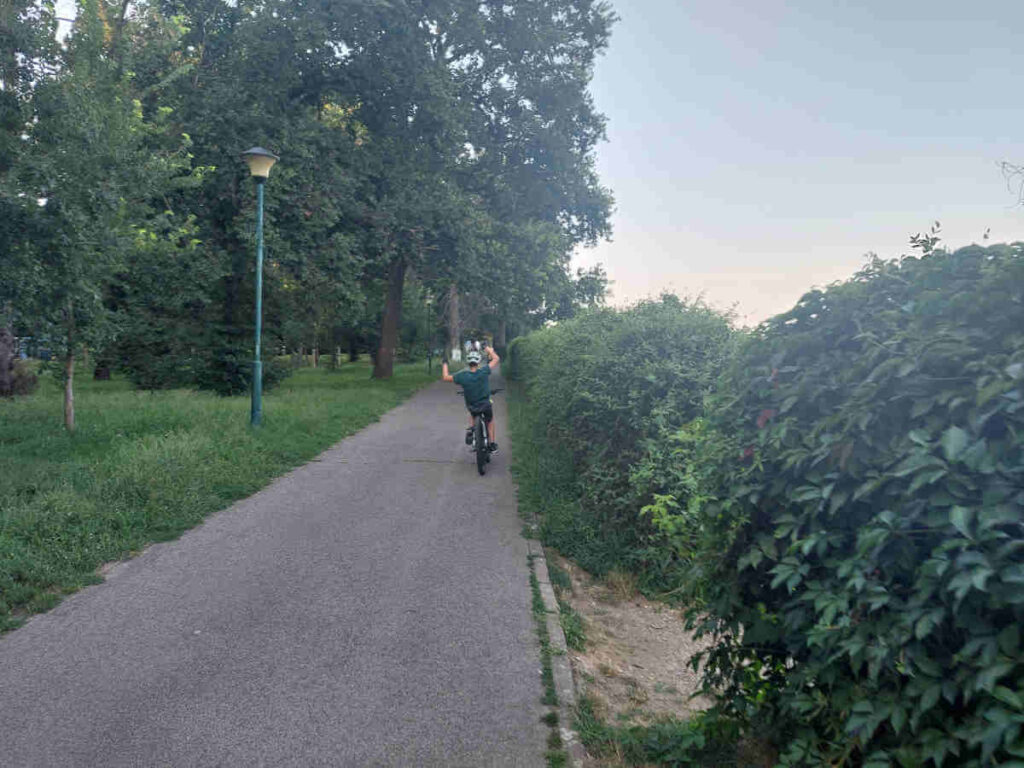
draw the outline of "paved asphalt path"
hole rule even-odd
[[[520,533],[506,453],[498,453],[482,479],[463,443],[465,411],[452,385],[438,382],[370,426],[173,542],[156,546],[111,571],[105,583],[84,590],[0,640],[0,763],[4,768],[76,766],[542,766],[545,740],[538,648],[531,617],[527,546]],[[507,448],[504,392],[494,398],[501,445]]]

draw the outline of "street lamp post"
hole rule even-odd
[[[255,290],[256,301],[255,314],[255,350],[252,375],[252,397],[250,422],[252,426],[260,426],[262,419],[262,362],[261,358],[263,243],[263,209],[264,185],[269,175],[270,169],[280,157],[261,147],[253,147],[242,154],[256,183],[257,189],[257,213],[256,226],[257,256]]]

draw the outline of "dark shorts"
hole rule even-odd
[[[467,406],[468,409],[471,415],[483,414],[485,422],[489,424],[493,419],[493,413],[491,401],[484,401],[482,402]]]

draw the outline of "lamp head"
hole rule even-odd
[[[258,181],[264,181],[269,175],[270,170],[279,158],[279,157],[263,147],[254,147],[242,153],[242,156],[248,165],[252,176]]]

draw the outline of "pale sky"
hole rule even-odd
[[[908,237],[940,220],[947,246],[979,242],[990,227],[992,243],[1024,239],[1024,214],[997,166],[1003,160],[1024,164],[1024,108],[1019,93],[1024,60],[1024,4],[1018,0],[742,0],[611,0],[621,20],[614,28],[609,52],[599,60],[592,89],[598,108],[609,117],[608,142],[598,149],[601,180],[616,193],[615,239],[577,257],[579,265],[603,262],[612,280],[615,305],[671,289],[687,296],[701,294],[718,307],[736,306],[742,322],[753,323],[791,307],[805,290],[853,275],[871,250],[886,258],[909,252]]]

